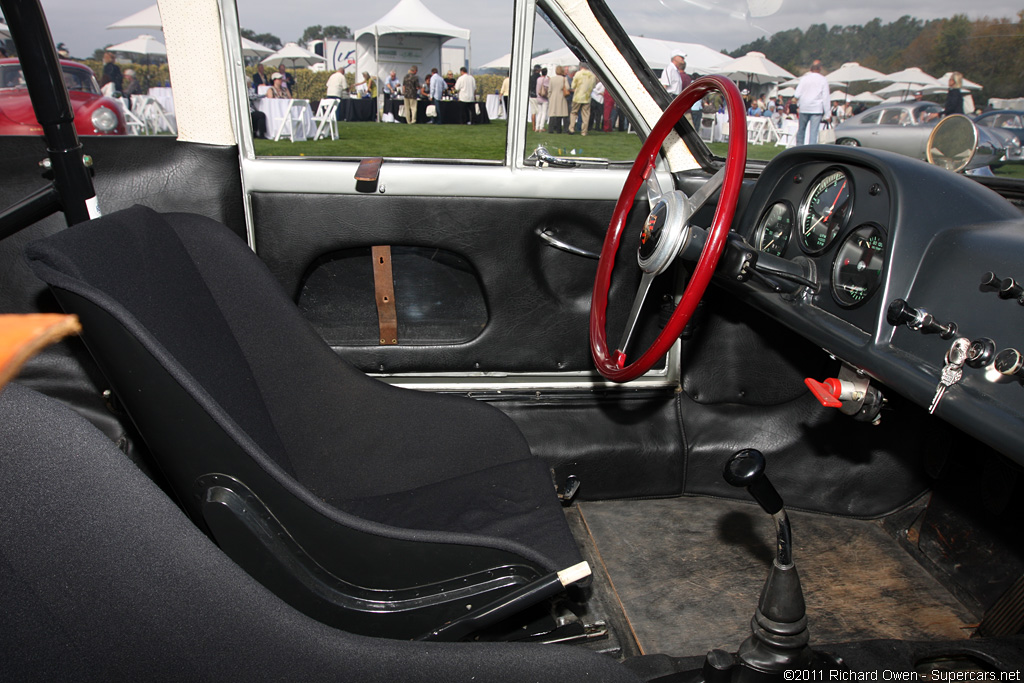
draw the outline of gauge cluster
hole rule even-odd
[[[757,217],[750,234],[750,243],[761,252],[788,259],[804,258],[814,262],[819,287],[814,297],[815,304],[840,316],[865,330],[871,329],[877,308],[874,296],[883,281],[886,262],[890,200],[882,179],[873,171],[855,166],[820,163],[808,163],[797,166],[779,179]]]

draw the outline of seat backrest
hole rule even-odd
[[[6,680],[219,680],[388,681],[399,683],[475,680],[515,683],[524,681],[637,683],[639,679],[608,656],[566,646],[501,643],[422,643],[355,636],[321,624],[290,607],[245,573],[190,523],[173,503],[99,431],[77,414],[55,400],[14,384],[0,391],[0,569],[0,656]]]

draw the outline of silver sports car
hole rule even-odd
[[[931,131],[939,121],[943,108],[936,103],[925,101],[910,101],[898,103],[879,105],[852,117],[836,127],[837,144],[882,149],[921,159],[926,159],[926,146]],[[1016,136],[998,129],[978,127],[978,154],[989,152],[993,160],[1020,160],[1022,156],[1020,140]]]

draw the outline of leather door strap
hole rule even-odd
[[[379,337],[381,345],[394,345],[398,344],[397,333],[397,315],[395,303],[391,248],[388,244],[381,246],[373,246],[371,250],[373,261],[374,287],[379,326]]]

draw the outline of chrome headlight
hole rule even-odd
[[[106,106],[100,106],[91,114],[91,121],[94,128],[97,132],[105,133],[114,130],[118,124],[118,119],[115,112]]]

